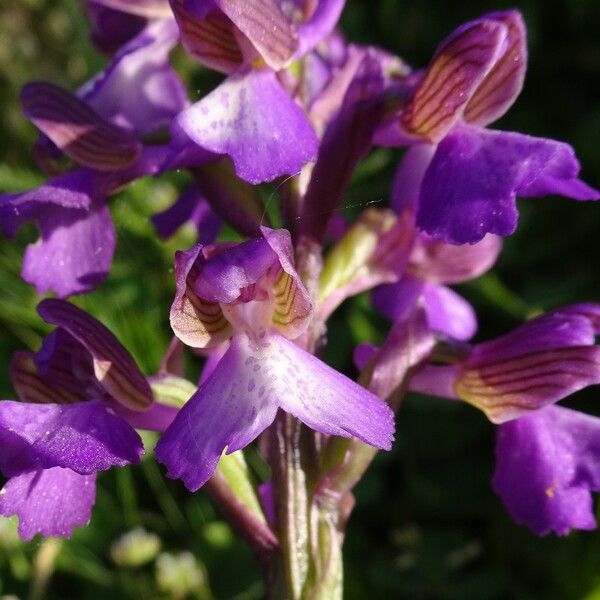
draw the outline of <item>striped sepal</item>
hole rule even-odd
[[[189,52],[203,64],[211,68],[224,73],[229,73],[237,69],[243,62],[244,58],[234,33],[235,27],[231,20],[219,10],[211,10],[201,19],[196,18],[185,6],[185,0],[170,0],[172,9],[177,21],[180,30],[182,44]]]
[[[12,384],[16,391],[18,397],[22,402],[35,403],[57,403],[62,404],[73,403],[82,400],[79,395],[67,389],[50,384],[41,378],[33,358],[33,353],[26,351],[20,351],[15,353],[10,365],[10,373]]]
[[[235,25],[249,40],[264,60],[271,68],[278,70],[285,66],[292,58],[298,46],[298,39],[297,34],[291,22],[287,20],[278,3],[274,0],[217,0],[217,4]]]
[[[22,106],[27,117],[60,149],[80,164],[102,171],[113,171],[131,166],[140,157],[141,145],[135,137],[125,130],[106,121],[85,103],[69,92],[55,85],[44,82],[33,82],[24,86],[21,95]]]
[[[596,303],[579,303],[577,304],[569,305],[550,312],[549,314],[555,314],[582,317],[586,319],[592,328],[595,335],[600,335],[600,305]]]
[[[306,329],[306,325],[312,314],[312,305],[304,288],[297,277],[290,274],[282,270],[276,279],[273,287],[274,301],[274,310],[272,318],[273,324],[290,339],[294,339]]]
[[[171,308],[170,317],[171,327],[178,338],[188,346],[199,348],[213,347],[230,338],[233,333],[233,328],[224,316],[219,303],[205,301],[198,296],[195,290],[195,283],[199,270],[199,265],[195,262],[201,252],[201,245],[190,250],[177,252],[175,262],[177,293]]]
[[[496,18],[506,26],[508,33],[505,51],[485,78],[471,98],[465,109],[464,116],[465,120],[484,126],[500,118],[513,103],[522,89],[527,65],[526,31],[521,14],[517,11],[510,11],[505,13],[499,13]]]
[[[487,234],[479,243],[458,245],[450,244],[421,236],[412,251],[407,269],[408,273],[418,278],[432,282],[450,284],[460,283],[477,277],[489,270],[495,262],[502,248],[502,238],[492,234]]]
[[[462,115],[465,106],[494,64],[501,49],[506,33],[506,27],[499,22],[484,20],[465,26],[452,35],[439,47],[413,97],[402,113],[401,122],[407,133],[435,143],[439,142]]]
[[[277,274],[272,290],[274,297],[274,311],[272,317],[273,324],[288,338],[295,339],[305,330],[312,318],[314,306],[310,296],[295,269],[294,264],[293,248],[290,233],[283,229],[274,230],[263,226],[260,232],[278,258],[281,269]]]
[[[171,16],[171,12],[168,0],[90,0],[94,3],[123,12],[136,15],[147,18],[167,18]]]
[[[131,356],[112,333],[107,328],[84,311],[65,301],[56,299],[47,299],[38,304],[38,311],[44,320],[65,330],[85,347],[92,357],[95,376],[104,389],[114,398],[126,407],[135,410],[144,410],[153,402],[153,396],[148,383]]]
[[[575,346],[540,352],[536,352],[510,359],[497,361],[464,370],[455,385],[456,394],[462,399],[482,410],[493,423],[500,423],[513,419],[557,401],[589,385],[600,383],[600,346]]]

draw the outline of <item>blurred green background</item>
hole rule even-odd
[[[479,413],[466,406],[414,395],[407,398],[399,416],[397,442],[392,453],[381,454],[357,490],[357,507],[350,523],[346,545],[346,597],[449,599],[600,599],[600,532],[576,533],[567,538],[538,538],[512,522],[491,490],[494,430]],[[0,596],[39,599],[263,598],[264,592],[253,557],[220,518],[203,492],[188,495],[180,483],[164,479],[162,469],[149,458],[138,467],[113,471],[99,476],[98,498],[90,527],[78,529],[71,540],[22,543],[16,539],[14,520],[0,519]],[[506,242],[504,252],[494,272],[459,288],[475,305],[480,316],[479,340],[502,332],[538,311],[581,300],[600,300],[599,249],[600,209],[593,204],[577,204],[558,197],[520,201],[520,230]],[[526,87],[517,103],[496,127],[565,140],[576,147],[586,181],[599,187],[600,90],[600,3],[596,0],[530,0],[519,4],[528,25],[530,64]],[[17,98],[21,85],[32,79],[50,80],[72,90],[100,69],[105,60],[90,47],[83,10],[75,0],[6,0],[0,4],[0,193],[28,188],[42,181],[30,151],[37,132],[21,115]],[[138,182],[112,199],[111,209],[118,231],[117,257],[107,284],[76,301],[112,328],[148,373],[153,373],[170,338],[166,312],[173,294],[172,257],[175,249],[189,246],[194,239],[187,229],[166,244],[156,241],[147,216],[168,205],[188,180],[182,175]],[[425,0],[420,2],[348,0],[341,25],[350,40],[381,45],[418,67],[426,63],[438,41],[458,24],[493,9],[513,5],[502,2]],[[37,348],[47,330],[35,313],[35,292],[19,280],[23,247],[36,236],[33,226],[24,228],[13,242],[0,238],[0,363],[6,366],[15,348]],[[381,341],[386,325],[370,310],[367,296],[345,304],[331,322],[329,339],[336,342],[327,359],[351,373],[351,350],[359,340]],[[346,206],[386,200],[398,152],[378,150],[359,169],[345,200]],[[186,74],[195,98],[207,92],[215,81],[179,52],[173,58],[178,69]],[[567,404],[600,415],[597,391],[588,389]],[[0,371],[0,397],[14,397],[5,366]]]

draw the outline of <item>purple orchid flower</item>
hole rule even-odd
[[[109,272],[116,241],[114,226],[106,204],[106,197],[124,185],[140,177],[157,173],[164,159],[166,147],[149,147],[143,149],[139,158],[132,167],[104,173],[86,168],[75,170],[53,178],[38,188],[21,193],[0,195],[0,227],[5,235],[13,236],[24,222],[35,221],[42,237],[35,243],[28,246],[24,256],[22,274],[23,279],[34,286],[40,295],[52,290],[60,297],[89,292],[104,280]]]
[[[477,322],[474,309],[467,301],[448,286],[470,280],[483,274],[493,266],[501,250],[501,238],[490,233],[478,243],[471,245],[451,245],[433,238],[422,232],[417,231],[411,209],[407,208],[403,212],[407,226],[406,237],[412,236],[413,244],[405,266],[397,271],[399,279],[393,283],[378,287],[373,294],[373,306],[384,316],[394,321],[405,317],[419,299],[422,299],[423,306],[430,328],[456,339],[466,341],[473,337],[477,329]]]
[[[581,304],[562,308],[532,320],[503,337],[473,346],[462,363],[450,366],[425,366],[410,382],[411,389],[445,397],[462,399],[481,409],[495,423],[499,424],[496,451],[496,470],[493,481],[494,488],[514,518],[540,535],[553,531],[564,536],[571,528],[590,529],[595,527],[590,491],[600,491],[600,419],[552,405],[588,385],[600,383],[600,347],[593,344],[600,329],[600,306],[593,304]],[[363,348],[360,359],[369,357]]]
[[[22,102],[25,113],[42,133],[36,155],[47,166],[56,158],[65,154],[83,167],[51,179],[36,190],[0,196],[1,227],[5,235],[13,235],[24,221],[35,220],[42,238],[25,252],[22,276],[41,294],[51,290],[61,297],[89,291],[104,280],[109,271],[115,244],[115,232],[105,201],[107,196],[122,186],[142,176],[157,174],[165,160],[167,146],[144,146],[138,138],[164,126],[187,105],[184,89],[168,62],[168,53],[178,39],[178,31],[173,19],[153,21],[118,52],[108,67],[75,95],[49,83],[29,83],[22,91]]]
[[[493,479],[493,486],[514,519],[542,536],[552,531],[560,535],[567,535],[572,528],[588,530],[596,528],[591,491],[600,491],[600,419],[580,412],[557,406],[550,406],[534,413],[501,425],[498,429],[496,448],[496,468]]]
[[[87,12],[90,26],[90,38],[96,49],[105,54],[112,55],[141,31],[148,22],[143,17],[122,12],[95,2],[83,2]]]
[[[190,491],[196,490],[210,478],[223,451],[234,452],[245,447],[273,422],[279,408],[297,417],[311,428],[326,434],[347,437],[355,436],[367,443],[383,449],[390,449],[394,428],[393,413],[378,397],[329,367],[291,341],[302,334],[312,318],[313,305],[293,266],[291,241],[288,231],[263,229],[263,237],[232,246],[197,247],[176,255],[177,294],[171,309],[171,324],[176,335],[186,344],[200,348],[214,347],[229,339],[229,347],[210,375],[200,386],[162,437],[156,448],[156,458],[167,466],[169,477],[181,478]]]
[[[454,244],[478,242],[489,232],[507,236],[514,232],[517,223],[516,196],[541,196],[554,193],[578,200],[597,200],[599,192],[577,179],[580,167],[572,148],[563,143],[516,133],[489,130],[484,128],[505,113],[521,90],[525,73],[527,56],[525,27],[519,12],[514,10],[489,14],[458,28],[439,46],[428,68],[416,85],[410,100],[399,115],[388,121],[376,138],[383,145],[412,145],[404,160],[409,162],[407,187],[417,191],[417,225],[432,236]]]
[[[163,431],[172,420],[176,410],[154,403],[149,385],[132,358],[110,331],[83,311],[61,300],[44,300],[37,308],[45,320],[58,326],[46,339],[37,353],[25,351],[16,353],[11,366],[11,378],[21,402],[0,401],[0,469],[9,479],[0,494],[0,514],[20,516],[19,533],[23,539],[30,539],[36,534],[70,536],[74,527],[88,523],[95,498],[95,474],[111,467],[138,463],[143,450],[141,439],[132,427]]]
[[[226,80],[208,95],[178,116],[172,127],[173,154],[178,155],[192,143],[205,151],[230,157],[240,178],[252,183],[269,181],[279,176],[299,173],[306,163],[315,159],[318,144],[316,135],[303,110],[290,95],[278,78],[285,79],[283,71],[292,60],[300,58],[312,49],[333,30],[344,4],[342,0],[326,0],[299,6],[288,15],[286,4],[271,0],[172,0],[171,5],[179,26],[183,46],[203,64],[227,74]]]

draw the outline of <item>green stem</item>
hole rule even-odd
[[[296,600],[302,598],[303,590],[308,579],[310,562],[309,557],[310,546],[309,533],[309,521],[306,478],[302,464],[300,439],[302,428],[300,422],[289,414],[280,413],[272,429],[272,437],[270,445],[270,461],[273,472],[272,480],[279,540],[283,565],[284,586],[285,592],[281,598]]]

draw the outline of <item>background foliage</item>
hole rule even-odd
[[[536,537],[510,520],[489,484],[493,468],[493,427],[470,407],[416,395],[407,398],[399,416],[396,448],[381,455],[357,489],[357,506],[349,527],[346,548],[346,598],[399,597],[431,599],[572,598],[600,599],[600,532],[576,533],[566,539]],[[200,598],[260,599],[264,593],[252,555],[218,516],[204,493],[187,494],[180,483],[167,480],[150,457],[137,467],[102,474],[92,523],[68,541],[18,542],[13,521],[0,520],[0,594],[13,594],[20,598]],[[499,333],[543,309],[586,299],[600,301],[599,252],[600,209],[592,204],[577,204],[558,198],[522,200],[520,229],[507,243],[496,270],[460,289],[478,308],[481,325],[479,340]],[[520,3],[529,29],[530,66],[524,94],[497,127],[565,140],[576,147],[586,180],[597,188],[600,184],[597,144],[600,137],[600,105],[592,91],[600,88],[600,48],[597,32],[600,22],[600,4],[594,0],[527,0]],[[28,188],[42,180],[30,153],[36,131],[20,114],[18,91],[27,80],[44,78],[73,90],[101,67],[104,60],[90,48],[83,11],[74,0],[17,0],[0,4],[0,193]],[[118,231],[117,257],[109,281],[94,293],[76,300],[114,330],[148,374],[153,372],[169,339],[167,309],[173,294],[172,257],[175,249],[190,246],[192,232],[184,231],[166,244],[156,241],[147,216],[168,205],[187,181],[184,174],[156,180],[143,180],[112,199],[111,208]],[[418,2],[349,0],[341,24],[349,39],[380,45],[397,53],[415,66],[424,65],[441,38],[458,24],[493,9],[508,6],[505,2],[422,0]],[[38,297],[19,278],[23,246],[36,235],[33,228],[24,228],[15,241],[0,240],[0,394],[4,399],[14,397],[5,366],[16,347],[36,349],[47,330],[34,312]],[[358,340],[381,340],[386,324],[369,310],[368,297],[360,297],[342,307],[331,322],[329,362],[352,373],[351,349]],[[369,202],[384,203],[399,152],[378,150],[372,154],[358,172],[344,202],[350,212]],[[205,94],[216,80],[179,53],[173,58],[179,70],[187,74],[192,99]],[[600,415],[596,391],[578,394],[569,404]]]

